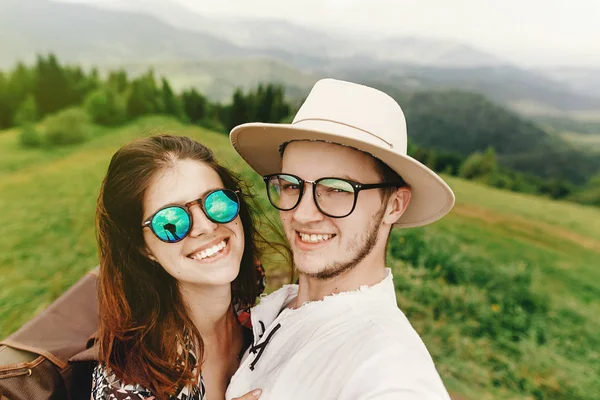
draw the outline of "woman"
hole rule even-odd
[[[252,340],[251,330],[241,325],[249,322],[247,311],[262,291],[264,274],[258,261],[264,239],[256,230],[246,194],[242,192],[240,180],[217,162],[208,148],[186,137],[162,135],[137,140],[123,146],[112,158],[99,195],[96,219],[100,262],[99,295],[100,312],[99,355],[101,361],[93,373],[92,400],[109,399],[195,399],[222,400],[229,380],[238,366],[240,356]],[[239,399],[256,399],[260,394],[257,389]]]

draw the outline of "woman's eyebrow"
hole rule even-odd
[[[196,200],[201,199],[208,193],[212,191],[222,189],[226,189],[223,187],[212,187],[202,192],[199,196],[194,199],[186,201],[181,200],[179,201],[174,201],[167,203],[164,204],[158,207],[154,208],[154,211],[147,217],[142,219],[145,220],[160,210],[171,206],[179,206],[183,207],[188,203]]]

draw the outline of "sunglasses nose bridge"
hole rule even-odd
[[[204,208],[203,199],[197,199],[184,204],[187,210],[191,220],[190,236],[199,236],[200,234],[213,232],[217,228],[217,224],[209,219]],[[193,207],[197,205],[199,207]]]
[[[193,200],[186,203],[183,205],[189,210],[187,211],[191,212],[191,207],[195,205],[199,205],[201,209],[203,206],[202,199],[195,199],[197,200]]]

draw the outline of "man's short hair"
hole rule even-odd
[[[371,156],[376,170],[382,182],[405,182],[403,178],[399,174],[378,158]],[[383,203],[387,202],[392,194],[398,189],[394,186],[392,187],[385,187],[380,189],[382,197]]]

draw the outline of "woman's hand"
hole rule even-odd
[[[259,399],[261,394],[262,394],[262,390],[258,389],[256,389],[249,392],[241,397],[232,399],[233,400],[254,400]]]

